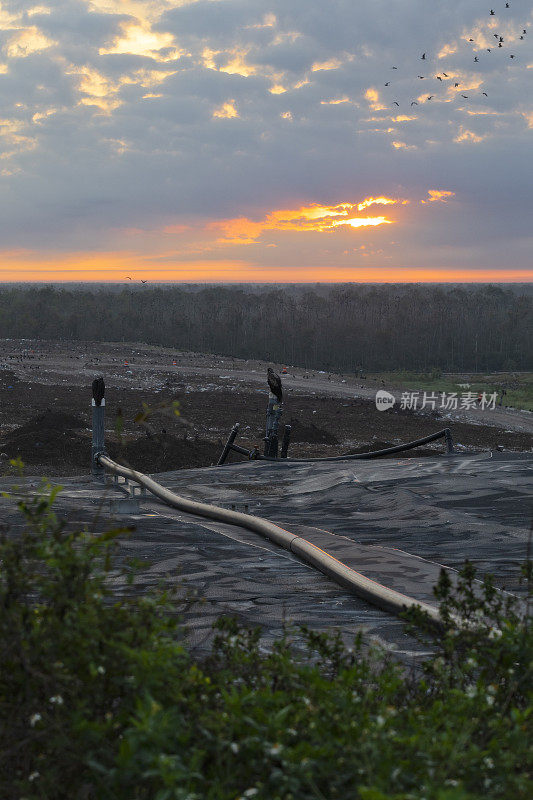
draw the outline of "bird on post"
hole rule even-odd
[[[102,377],[98,377],[93,380],[92,385],[92,392],[95,403],[98,406],[100,406],[105,394],[105,385],[104,381]]]
[[[275,373],[270,366],[267,371],[267,380],[270,390],[281,404],[283,396],[282,393],[282,386],[280,377]]]

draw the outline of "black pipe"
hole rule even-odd
[[[338,456],[311,458],[306,459],[290,458],[276,458],[263,455],[255,452],[254,457],[260,460],[264,460],[274,462],[306,463],[317,462],[333,462],[349,460],[362,460],[380,457],[412,449],[446,436],[448,443],[447,432],[451,436],[450,429],[447,428],[430,435],[421,439],[404,444],[391,447],[376,451],[372,451],[365,453],[350,454]],[[230,448],[251,458],[251,453],[244,448],[231,444]]]

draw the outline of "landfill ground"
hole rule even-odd
[[[178,495],[269,519],[292,533],[313,539],[316,529],[331,532],[329,551],[367,577],[427,602],[433,598],[426,561],[458,570],[468,557],[482,576],[491,572],[499,589],[524,597],[521,566],[526,559],[532,510],[533,457],[528,454],[484,453],[477,455],[445,455],[381,460],[274,464],[259,461],[161,473],[154,478]],[[211,645],[213,622],[222,614],[234,616],[243,624],[262,627],[265,647],[269,647],[285,626],[307,626],[314,630],[339,631],[348,646],[361,631],[365,642],[378,641],[404,661],[416,665],[425,647],[407,634],[403,621],[354,595],[280,547],[246,529],[198,517],[170,508],[149,494],[135,508],[119,509],[123,492],[85,476],[60,479],[63,487],[55,509],[68,528],[102,531],[118,525],[132,528],[117,539],[117,567],[111,582],[116,592],[147,592],[161,586],[178,587],[180,600],[175,607],[187,624],[186,635],[190,645],[201,653]],[[19,490],[33,495],[38,489],[38,478],[2,478],[0,490],[14,494],[1,499],[3,526],[15,536],[22,523],[15,504]],[[118,566],[133,558],[143,566],[133,590]]]
[[[221,612],[235,615],[244,623],[263,627],[266,645],[289,623],[324,630],[339,630],[348,643],[360,629],[410,659],[421,651],[399,620],[352,595],[287,552],[244,529],[196,518],[169,508],[148,495],[138,509],[117,517],[117,490],[98,483],[89,476],[90,450],[91,382],[97,374],[106,379],[106,444],[112,457],[155,476],[164,485],[185,496],[265,517],[290,529],[311,526],[332,532],[343,549],[351,544],[404,551],[414,556],[410,580],[417,582],[417,557],[458,569],[468,557],[483,574],[492,572],[499,587],[521,595],[520,564],[525,560],[532,516],[533,414],[506,409],[419,413],[400,409],[378,412],[373,399],[377,386],[362,385],[354,376],[328,375],[290,367],[284,378],[284,422],[292,424],[291,456],[310,457],[371,450],[420,438],[448,426],[452,431],[457,453],[445,456],[442,441],[385,460],[328,462],[311,464],[249,462],[236,455],[225,467],[214,467],[232,425],[240,422],[239,444],[261,447],[267,398],[266,364],[173,351],[142,345],[3,340],[0,365],[0,489],[11,493],[16,485],[34,494],[43,475],[64,486],[57,502],[58,512],[67,525],[103,531],[117,521],[133,529],[119,540],[117,568],[113,581],[117,592],[130,591],[118,568],[131,555],[145,565],[136,590],[147,591],[167,581],[180,587],[184,599],[177,609],[184,614],[190,643],[201,650],[210,646],[212,623]],[[15,495],[1,499],[3,523],[14,535],[21,525]],[[19,456],[24,463],[24,477],[15,477],[10,461]],[[373,549],[373,580],[381,578]]]
[[[262,447],[267,399],[266,362],[246,361],[202,354],[183,353],[147,345],[120,343],[80,343],[34,340],[1,340],[0,345],[0,471],[18,455],[32,474],[81,475],[87,472],[90,448],[91,384],[95,375],[102,375],[106,383],[106,436],[109,452],[141,470],[152,472],[213,465],[218,459],[223,444],[235,422],[241,423],[237,443],[247,448]],[[422,411],[402,410],[398,388],[391,389],[397,400],[392,410],[377,411],[374,398],[377,390],[389,387],[353,376],[330,374],[289,366],[283,376],[284,406],[281,424],[292,424],[290,456],[309,457],[373,450],[417,439],[449,426],[458,452],[491,450],[527,452],[533,449],[533,413],[506,408],[445,410],[438,408]],[[438,440],[416,454],[443,452],[442,442]],[[179,404],[179,417],[174,414],[174,403]]]

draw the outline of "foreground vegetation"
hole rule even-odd
[[[259,359],[330,371],[355,372],[359,367],[368,372],[402,369],[424,371],[436,367],[447,372],[533,369],[533,295],[494,286],[435,286],[418,284],[393,286],[352,285],[296,292],[279,289],[246,292],[232,287],[205,288],[194,293],[175,287],[91,291],[47,288],[14,288],[0,290],[0,338],[72,339],[90,341],[140,341],[182,350]]]
[[[350,651],[337,638],[303,630],[306,648],[295,647],[289,631],[270,653],[261,649],[259,632],[243,629],[230,619],[220,620],[213,652],[201,662],[188,652],[175,611],[178,598],[164,592],[155,597],[117,598],[107,588],[115,539],[126,531],[114,531],[101,535],[66,532],[53,514],[54,490],[44,487],[39,497],[19,499],[26,523],[23,534],[2,533],[0,547],[0,797],[11,799],[225,800],[240,798],[298,800],[334,798],[369,800],[471,800],[475,798],[530,798],[533,790],[531,749],[533,636],[526,615],[485,582],[480,597],[474,590],[474,570],[466,564],[456,593],[443,576],[437,589],[445,630],[436,633],[421,617],[412,622],[432,643],[433,653],[417,671],[410,671],[382,653],[364,649],[358,641]],[[531,563],[526,561],[523,577],[531,583]],[[459,628],[451,624],[459,615],[463,621]]]

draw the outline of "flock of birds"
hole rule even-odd
[[[485,48],[489,54],[495,49],[500,49],[504,47],[505,38],[496,32],[491,35],[496,40],[494,48]],[[450,78],[449,74],[443,72],[435,76],[435,80],[442,82]],[[527,34],[526,28],[522,28],[519,36],[519,40],[524,40]],[[436,96],[430,93],[423,102],[431,101]],[[423,52],[419,59],[425,62],[427,61],[427,53]],[[411,107],[419,105],[418,100],[413,100],[409,103]],[[392,102],[392,106],[400,107],[400,103],[396,100]],[[419,75],[416,78],[423,80],[431,76]],[[495,16],[496,12],[491,7],[489,16]],[[505,9],[510,9],[511,5],[510,2],[505,2]],[[479,58],[476,54],[474,57],[474,63],[480,63]],[[461,83],[454,81],[454,88],[459,88]],[[508,55],[512,61],[517,56],[513,53]],[[469,99],[469,95],[461,94],[461,98]],[[488,97],[488,93],[482,90],[481,95]],[[389,87],[391,82],[387,81],[383,86]],[[392,66],[391,70],[398,70],[398,66]],[[475,40],[471,37],[468,42],[472,44]]]

